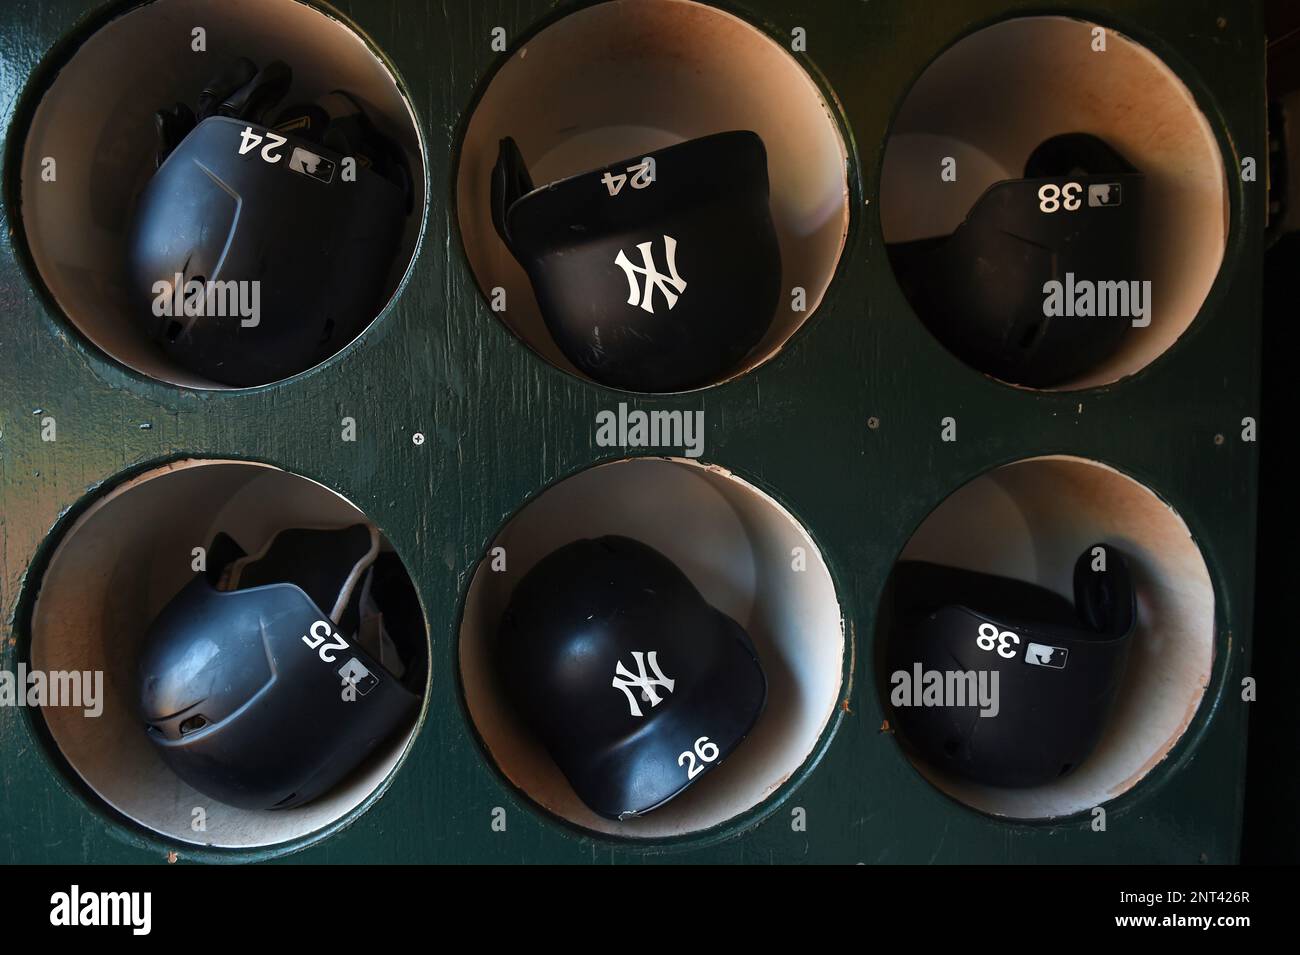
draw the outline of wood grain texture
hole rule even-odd
[[[837,102],[850,144],[854,216],[839,273],[821,308],[773,361],[726,385],[683,396],[644,399],[581,382],[540,361],[496,320],[480,294],[460,247],[453,212],[455,147],[471,103],[502,55],[489,50],[490,28],[504,25],[513,42],[570,7],[541,0],[359,0],[337,6],[389,58],[409,94],[426,136],[430,202],[423,241],[403,293],[359,340],[324,366],[279,385],[233,393],[185,393],[130,373],[86,344],[41,291],[22,245],[15,167],[33,102],[78,33],[108,15],[91,0],[13,0],[0,11],[0,125],[5,131],[5,200],[0,214],[0,608],[5,631],[0,667],[26,657],[27,613],[54,535],[94,490],[154,463],[189,455],[265,460],[335,488],[368,514],[397,547],[416,581],[430,626],[432,687],[421,729],[407,758],[382,796],[337,830],[269,852],[207,852],[169,844],[111,816],[60,767],[31,712],[0,708],[0,862],[163,862],[173,848],[183,860],[586,862],[1232,862],[1238,854],[1247,715],[1234,690],[1249,667],[1256,483],[1255,447],[1235,439],[1243,416],[1257,414],[1264,185],[1230,178],[1231,232],[1223,268],[1197,322],[1167,354],[1130,380],[1082,393],[1030,394],[989,381],[949,356],[914,318],[891,274],[874,209],[876,178],[889,119],[912,79],[952,40],[1011,11],[1068,11],[1066,2],[836,0],[807,4],[749,0],[725,6],[782,39],[798,24],[809,31],[808,66]],[[549,484],[614,454],[594,446],[594,414],[622,400],[635,407],[705,410],[707,457],[778,498],[812,532],[835,577],[854,654],[851,690],[818,755],[768,806],[716,831],[670,844],[643,846],[583,835],[539,815],[484,758],[466,718],[457,682],[456,637],[461,603],[476,562],[504,520]],[[1002,463],[1049,452],[1101,459],[1145,482],[1180,512],[1201,546],[1217,590],[1218,646],[1211,686],[1186,738],[1142,784],[1110,805],[1107,833],[1092,833],[1086,818],[1034,825],[999,822],[951,802],[914,772],[887,733],[871,670],[876,607],[888,569],[915,527],[938,502],[971,477]],[[1106,23],[1148,45],[1185,78],[1210,118],[1230,172],[1243,155],[1265,156],[1263,93],[1264,35],[1256,4],[1213,0],[1096,0]],[[949,414],[961,421],[961,441],[940,443],[939,420]],[[41,442],[38,410],[58,417],[59,441]],[[337,441],[341,416],[357,418],[357,443]],[[508,808],[508,831],[490,831],[492,807]],[[807,809],[807,832],[791,832],[790,807]]]

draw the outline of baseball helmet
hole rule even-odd
[[[280,809],[303,805],[330,789],[411,717],[420,704],[415,688],[423,678],[420,615],[414,592],[395,553],[381,552],[377,531],[367,524],[337,529],[292,529],[281,531],[261,553],[247,556],[228,535],[218,535],[209,551],[209,570],[183,587],[154,620],[144,640],[137,667],[140,710],[149,737],[171,769],[195,789],[229,805],[247,809]]]
[[[491,183],[492,218],[502,240],[527,272],[545,323],[560,350],[582,373],[607,386],[642,392],[675,392],[705,386],[734,372],[772,324],[781,289],[780,251],[771,216],[766,151],[760,136],[747,130],[705,136],[535,188],[515,141],[503,139]]]
[[[212,80],[199,97],[197,112],[180,103],[157,112],[158,167],[139,198],[126,244],[129,283],[143,328],[169,358],[186,369],[228,386],[252,386],[271,382],[310,368],[350,342],[378,311],[412,200],[411,176],[400,148],[377,130],[353,97],[341,90],[268,116],[292,84],[290,68],[277,60],[260,69],[243,58]]]
[[[738,623],[708,604],[681,570],[655,549],[624,536],[577,540],[544,557],[516,586],[500,625],[494,650],[503,689],[526,724],[536,733],[583,802],[602,817],[619,820],[640,816],[664,804],[730,755],[750,731],[764,708],[768,684],[750,638]]]
[[[921,561],[901,561],[891,577],[892,608],[888,660],[895,692],[906,674],[914,688],[929,675],[997,673],[995,710],[985,717],[976,702],[900,700],[890,694],[902,738],[931,765],[966,779],[1001,787],[1030,787],[1068,775],[1087,759],[1101,737],[1120,687],[1137,620],[1136,597],[1126,560],[1117,548],[1101,544],[1088,548],[1076,561],[1073,575],[1074,603],[1046,588],[1024,581]]]
[[[889,245],[888,253],[904,292],[921,320],[942,344],[969,365],[1008,382],[1035,387],[1058,386],[1094,367],[1117,350],[1131,327],[1131,315],[1045,315],[1047,282],[1127,283],[1141,278],[1140,243],[1145,177],[1104,141],[1090,134],[1072,133],[1051,137],[1036,148],[1026,162],[1024,178],[996,183],[983,193],[959,227],[950,235]]]

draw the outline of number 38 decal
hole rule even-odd
[[[676,761],[679,766],[687,766],[688,779],[692,779],[705,769],[706,765],[717,760],[719,756],[719,748],[706,736],[702,736],[695,741],[693,751],[688,750],[681,753]]]
[[[1039,207],[1041,212],[1050,214],[1062,209],[1069,212],[1077,211],[1081,208],[1082,202],[1080,196],[1082,192],[1082,185],[1077,182],[1070,182],[1061,187],[1051,183],[1044,184],[1038,191]]]
[[[1012,631],[1001,631],[991,623],[986,622],[980,624],[978,629],[979,635],[976,641],[977,645],[981,650],[990,651],[996,649],[999,656],[1008,659],[1013,658],[1018,654],[1014,647],[1020,644],[1020,637]]]

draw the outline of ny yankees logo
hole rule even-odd
[[[653,314],[653,299],[655,290],[662,292],[671,311],[688,284],[678,275],[675,260],[676,240],[664,234],[663,238],[668,271],[667,275],[660,273],[655,265],[651,241],[640,243],[635,247],[641,252],[642,266],[634,265],[620,249],[614,263],[623,269],[629,284],[628,305],[639,306],[644,310]],[[637,274],[644,276],[644,288],[638,288]]]
[[[674,690],[675,680],[666,678],[657,662],[657,651],[643,652],[634,650],[632,654],[637,671],[635,675],[625,668],[622,662],[617,662],[612,686],[623,691],[627,698],[630,709],[630,715],[639,717],[643,715],[632,687],[640,689],[640,699],[650,703],[652,709],[662,701],[656,690],[658,686],[670,693]],[[647,662],[654,675],[653,680],[647,673],[646,666]]]

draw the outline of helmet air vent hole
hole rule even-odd
[[[195,732],[208,725],[207,719],[201,715],[195,715],[184,720],[180,725],[180,731],[182,736]]]

